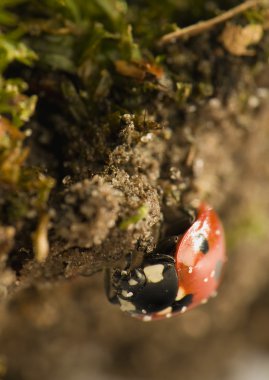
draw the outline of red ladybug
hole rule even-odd
[[[145,256],[141,265],[137,268],[131,269],[129,264],[124,270],[116,268],[107,272],[107,294],[110,301],[119,304],[122,310],[129,313],[133,316],[146,321],[168,318],[172,316],[186,311],[202,303],[207,302],[208,298],[214,296],[219,285],[223,266],[226,261],[224,232],[221,222],[213,209],[203,202],[197,210],[195,220],[183,234],[167,238],[159,244],[154,252]]]

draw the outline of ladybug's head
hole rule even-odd
[[[145,258],[142,265],[138,268],[130,270],[114,270],[110,277],[110,286],[114,293],[117,303],[119,303],[122,310],[130,313],[134,315],[147,315],[161,311],[172,305],[176,297],[178,290],[178,277],[175,266],[174,260],[171,256],[161,255],[155,255],[157,256]]]

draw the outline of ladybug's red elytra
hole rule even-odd
[[[145,256],[141,265],[137,268],[131,269],[130,265],[123,269],[116,268],[107,272],[107,294],[110,301],[119,305],[122,311],[128,312],[132,316],[145,321],[164,319],[184,312],[206,302],[210,297],[214,296],[219,285],[223,266],[226,262],[224,230],[216,213],[207,203],[201,203],[196,212],[195,220],[182,234],[167,238],[158,245],[153,253]]]

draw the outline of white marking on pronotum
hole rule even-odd
[[[142,309],[142,313],[145,314],[147,313],[145,309]]]
[[[166,318],[171,318],[172,317],[172,313],[167,313],[166,316]]]
[[[133,292],[129,292],[125,290],[121,290],[123,291],[121,293],[123,297],[128,297],[126,298],[131,297],[133,296]]]
[[[150,316],[144,316],[142,320],[145,322],[151,321],[152,319],[152,317]]]
[[[165,315],[170,313],[170,315],[172,311],[172,307],[168,307],[158,312],[157,315]]]
[[[134,305],[129,301],[124,300],[120,298],[118,298],[120,303],[120,309],[125,312],[126,310],[126,312],[135,311],[136,309]]]
[[[128,283],[130,286],[134,286],[138,284],[138,280],[137,282],[136,280],[131,278],[128,282]]]
[[[180,312],[181,313],[185,313],[187,311],[187,307],[185,306],[183,306]]]
[[[157,283],[163,280],[163,274],[164,266],[161,264],[157,264],[155,265],[151,265],[144,268],[144,272],[146,277],[149,282],[153,283]]]
[[[215,270],[212,270],[210,274],[210,277],[213,278],[215,277],[215,272],[216,274]]]
[[[142,278],[143,277],[142,272],[141,274],[139,270],[135,270],[136,274],[138,278]]]
[[[204,281],[206,284],[209,280],[208,277],[204,278],[203,282]]]
[[[182,299],[186,294],[183,288],[181,287],[179,287],[177,295],[175,300],[178,301]]]

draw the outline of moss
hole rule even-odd
[[[115,258],[138,247],[151,247],[155,244],[161,219],[161,208],[177,204],[190,194],[200,193],[194,186],[195,176],[194,161],[195,127],[185,126],[192,114],[214,96],[224,103],[239,77],[239,60],[254,71],[255,59],[251,57],[245,59],[227,54],[219,39],[223,27],[219,26],[210,32],[163,46],[158,43],[161,36],[170,31],[215,15],[223,8],[233,6],[236,2],[216,1],[206,8],[203,1],[167,0],[165,4],[154,1],[137,2],[120,0],[44,0],[4,0],[0,6],[0,54],[1,60],[0,75],[0,179],[1,191],[0,212],[2,224],[14,224],[18,235],[17,241],[31,251],[28,240],[22,238],[24,229],[27,236],[33,235],[35,250],[45,235],[49,237],[52,247],[56,246],[67,253],[75,247],[87,250],[87,255],[102,255],[104,244],[108,244],[106,250]],[[266,22],[262,7],[237,17],[237,21],[242,24]],[[266,61],[265,45],[260,44],[261,63]],[[247,86],[239,91],[247,100]],[[229,81],[224,80],[228,69],[230,73]],[[71,196],[73,204],[67,203]],[[109,215],[109,223],[104,215]]]
[[[121,222],[119,228],[123,230],[125,230],[129,228],[133,225],[134,225],[144,218],[146,218],[149,210],[147,205],[142,205],[142,206],[138,208],[137,212],[129,218]]]

